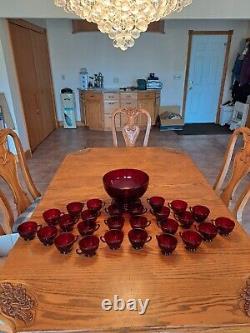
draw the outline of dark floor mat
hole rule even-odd
[[[223,126],[221,126],[217,124],[204,123],[202,124],[187,124],[183,126],[183,130],[181,130],[175,131],[176,134],[181,135],[213,135],[228,134],[232,134],[232,132],[227,125]]]

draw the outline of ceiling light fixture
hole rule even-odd
[[[139,34],[146,31],[150,23],[164,18],[174,12],[180,12],[185,7],[191,4],[193,0],[54,0],[56,5],[63,8],[67,12],[71,12],[83,19],[97,24],[100,31],[107,34],[113,41],[114,46],[124,51],[134,46],[135,40],[141,35]]]

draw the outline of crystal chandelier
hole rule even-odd
[[[167,16],[176,11],[179,12],[186,6],[192,3],[192,0],[54,0],[56,5],[60,7],[63,7],[66,12],[72,12],[81,18],[97,24],[99,30],[103,33],[107,33],[109,37],[113,40],[114,47],[119,48],[124,51],[134,46],[135,39],[139,38],[141,32],[145,32],[151,22],[159,20]]]

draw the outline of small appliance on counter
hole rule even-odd
[[[89,85],[89,77],[88,72],[86,68],[81,68],[80,73],[80,88],[83,90],[87,90]]]
[[[73,90],[69,88],[65,88],[61,90],[61,97],[62,109],[64,120],[64,128],[76,128],[76,123],[75,108],[76,110],[75,103],[75,96]]]
[[[147,88],[147,81],[144,79],[137,79],[137,89],[140,90],[146,90]]]
[[[89,88],[92,88],[103,89],[104,85],[104,77],[100,71],[98,74],[93,74],[95,75],[89,78],[93,81],[91,82],[90,83]]]
[[[163,84],[161,83],[163,82],[159,81],[159,78],[155,76],[155,73],[150,73],[150,74],[147,80],[147,89],[162,89]]]

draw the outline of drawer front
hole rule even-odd
[[[89,92],[85,94],[85,96],[86,100],[91,101],[101,101],[102,99],[102,94],[98,93]]]
[[[137,106],[137,99],[133,99],[129,100],[121,100],[121,108],[136,108]]]
[[[119,109],[120,108],[120,104],[119,101],[104,101],[104,113],[107,114],[112,114],[114,111]]]
[[[137,100],[137,93],[120,93],[120,97],[121,101],[136,100]]]
[[[115,101],[119,101],[119,93],[105,93],[103,94],[104,98],[104,101],[110,101],[108,100]]]
[[[139,92],[138,95],[138,99],[151,99],[155,98],[155,93],[153,92]]]

